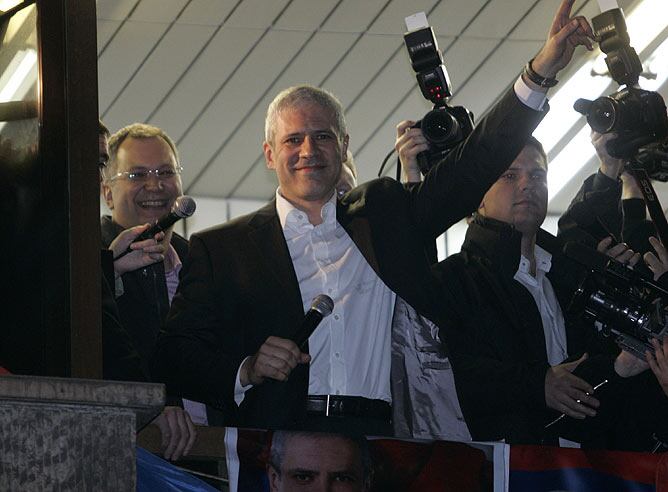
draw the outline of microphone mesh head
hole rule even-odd
[[[196,204],[194,199],[190,196],[182,195],[177,198],[172,208],[172,212],[178,216],[182,218],[190,217],[195,212],[196,208]]]
[[[314,298],[311,305],[311,309],[318,311],[324,318],[331,314],[334,307],[334,303],[332,299],[328,296],[324,294],[320,294]]]

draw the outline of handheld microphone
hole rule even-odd
[[[308,339],[325,316],[326,317],[331,314],[334,307],[334,302],[328,295],[320,294],[313,299],[311,306],[305,316],[297,333],[293,338],[293,341],[298,345],[300,349],[303,349]]]
[[[195,200],[192,197],[183,195],[177,198],[170,212],[161,218],[154,224],[134,239],[133,243],[152,238],[158,233],[164,231],[170,227],[180,219],[190,217],[195,212],[196,206]],[[133,251],[129,245],[126,250],[113,259],[115,261]]]

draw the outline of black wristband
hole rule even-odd
[[[537,85],[548,88],[556,86],[559,81],[555,78],[550,78],[544,77],[535,72],[531,65],[534,59],[531,59],[524,67],[524,73],[528,79]]]

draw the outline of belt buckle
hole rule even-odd
[[[326,403],[325,416],[328,417],[329,417],[330,401],[330,396],[328,393],[326,396]]]

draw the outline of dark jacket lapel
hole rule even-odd
[[[378,276],[380,276],[380,270],[374,250],[369,222],[365,216],[355,216],[355,204],[349,206],[340,200],[337,203],[337,221],[346,231],[358,248],[366,260]]]
[[[259,282],[268,282],[272,280],[280,286],[280,290],[273,292],[280,292],[281,298],[286,300],[289,309],[294,311],[295,315],[303,316],[303,309],[300,290],[294,268],[276,210],[275,200],[272,200],[269,204],[259,210],[249,222],[251,230],[249,234],[251,242],[257,250],[257,258],[260,263],[259,268],[267,273],[272,278],[260,279]],[[295,330],[296,326],[288,329]]]

